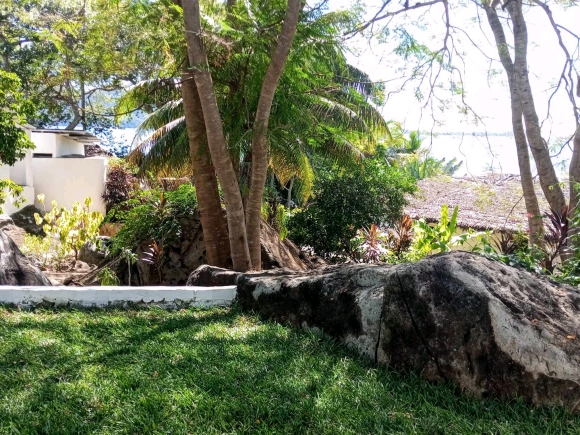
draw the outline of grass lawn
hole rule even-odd
[[[262,321],[233,309],[191,310],[172,312],[157,310],[100,310],[96,311],[48,310],[21,312],[0,308],[0,434],[107,434],[120,433],[143,434],[229,434],[233,433],[362,434],[580,434],[580,417],[573,417],[561,410],[537,410],[518,402],[476,401],[458,397],[450,387],[430,385],[418,379],[375,368],[342,347],[321,336]]]

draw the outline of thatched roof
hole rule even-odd
[[[414,219],[424,218],[428,222],[439,222],[441,209],[444,204],[448,205],[451,214],[454,206],[459,206],[458,217],[458,225],[465,228],[472,228],[476,230],[492,230],[525,231],[527,227],[527,216],[520,179],[518,175],[492,174],[487,176],[475,177],[452,178],[448,177],[422,180],[418,182],[418,192],[413,196],[408,198],[409,202],[404,211]],[[549,208],[540,187],[539,182],[535,181],[535,185],[541,212],[547,212]]]
[[[114,154],[98,145],[85,145],[85,157],[96,157],[100,156],[107,157],[114,157]]]

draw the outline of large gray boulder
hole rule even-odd
[[[0,229],[1,229],[9,225],[13,225],[14,223],[12,218],[6,215],[0,215]]]
[[[47,277],[23,255],[15,243],[4,231],[0,231],[0,285],[25,286],[50,286],[51,284]]]
[[[109,253],[110,237],[104,236],[99,236],[96,242],[88,242],[83,245],[79,251],[78,259],[81,261],[90,265],[98,265],[103,263]]]
[[[15,225],[19,227],[24,229],[29,234],[37,236],[44,237],[45,235],[44,231],[41,225],[37,225],[34,217],[35,213],[37,213],[42,216],[46,214],[31,204],[10,215]]]
[[[186,286],[196,286],[211,287],[220,286],[235,285],[237,279],[241,274],[240,272],[208,265],[202,265],[189,275]]]
[[[276,277],[243,275],[238,279],[238,299],[244,309],[252,309],[267,317],[305,327],[320,329],[342,341],[350,344],[377,363],[387,364],[399,370],[417,372],[430,381],[452,381],[463,391],[475,397],[521,397],[534,404],[563,406],[574,412],[580,412],[580,292],[575,289],[467,252],[453,252],[427,258],[416,263],[393,266],[378,265],[355,265],[327,268],[317,271]]]

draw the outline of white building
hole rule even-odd
[[[102,140],[86,131],[49,129],[37,129],[27,125],[24,129],[36,148],[28,151],[24,158],[12,166],[0,166],[0,179],[9,178],[24,188],[23,196],[26,202],[19,207],[14,206],[14,198],[9,197],[2,206],[4,214],[10,214],[27,205],[34,204],[38,207],[42,208],[37,199],[37,194],[45,194],[45,207],[50,208],[51,201],[56,200],[59,206],[70,208],[75,201],[83,202],[86,197],[91,197],[93,201],[92,211],[99,211],[105,214],[105,205],[101,197],[105,189],[107,157],[85,157],[85,145],[94,145]]]

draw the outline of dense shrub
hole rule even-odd
[[[121,159],[111,159],[108,164],[105,188],[105,193],[101,196],[105,202],[107,213],[116,206],[130,199],[132,195],[136,190],[138,182],[134,175],[134,171]]]
[[[44,267],[48,263],[53,263],[59,270],[66,257],[73,256],[77,260],[81,247],[86,243],[95,243],[99,233],[99,228],[104,216],[98,212],[91,212],[92,199],[88,196],[82,205],[78,202],[74,202],[70,211],[63,207],[59,208],[56,201],[51,202],[52,209],[42,216],[36,213],[35,218],[37,225],[42,225],[46,236],[42,238],[32,236],[25,238],[24,252],[38,260]],[[38,198],[40,203],[44,205],[44,195],[40,194]]]
[[[181,232],[180,217],[191,215],[197,208],[197,201],[195,189],[191,184],[183,184],[176,190],[172,192],[164,192],[157,190],[141,191],[136,197],[120,204],[110,211],[108,216],[113,214],[118,222],[124,223],[122,228],[113,238],[112,251],[115,255],[126,249],[133,251],[142,243],[146,241],[154,241],[161,246],[168,240],[179,237]]]
[[[388,224],[400,218],[405,204],[405,194],[416,191],[416,180],[395,168],[390,167],[378,159],[367,159],[361,163],[343,170],[337,174],[330,173],[318,178],[314,186],[315,197],[304,209],[295,213],[289,220],[289,238],[299,245],[311,247],[316,253],[327,258],[351,256],[353,248],[351,242],[359,228],[368,228],[373,224]]]

